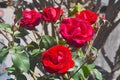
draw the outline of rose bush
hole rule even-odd
[[[69,9],[73,11],[74,12],[71,12],[66,15],[66,13],[63,13],[63,5],[61,8],[60,5],[56,7],[52,5],[48,5],[43,3],[44,7],[43,6],[38,5],[39,0],[33,0],[34,4],[30,3],[27,7],[25,2],[23,2],[19,3],[23,6],[19,9],[19,5],[17,9],[17,10],[23,12],[21,13],[15,11],[15,15],[16,17],[13,25],[11,25],[3,23],[0,24],[0,32],[3,37],[7,40],[8,44],[3,44],[5,43],[0,42],[4,47],[0,50],[0,61],[1,63],[10,52],[11,56],[12,64],[10,67],[5,68],[8,72],[8,74],[13,76],[11,80],[27,80],[25,73],[26,74],[30,74],[33,78],[35,80],[87,80],[89,77],[89,75],[96,77],[99,80],[103,80],[102,77],[101,73],[96,69],[94,64],[90,63],[96,58],[98,52],[97,49],[92,46],[95,38],[99,31],[100,27],[96,27],[97,13],[93,12],[83,9],[82,5],[78,4],[74,7]],[[39,68],[40,72],[37,76],[35,73]],[[60,0],[65,4],[64,0]],[[48,0],[45,2],[47,3],[50,1]],[[55,2],[53,3],[60,4],[56,2]],[[37,28],[35,27],[40,24]],[[70,6],[67,6],[67,10],[68,8]],[[28,7],[30,7],[29,9],[28,11]],[[68,14],[72,13],[72,15]],[[30,80],[28,76],[28,80]],[[21,1],[23,0],[18,0]],[[52,1],[54,0],[49,0]],[[25,4],[24,6],[22,5]],[[94,29],[93,27],[94,24]]]
[[[61,75],[65,74],[69,69],[74,67],[74,63],[72,59],[71,51],[69,50],[70,49],[62,45],[57,45],[59,46],[54,46],[47,50],[43,53],[42,54],[42,59],[41,60],[45,69],[46,70],[50,73],[55,73]]]
[[[60,33],[67,42],[68,44],[74,47],[80,48],[81,47],[87,42],[90,41],[93,36],[94,32],[94,30],[90,24],[89,22],[88,24],[88,22],[81,19],[75,18],[68,18],[66,19],[65,19],[61,22],[59,30]]]
[[[40,13],[41,12],[34,11],[36,10],[24,10],[22,14],[22,17],[19,23],[20,26],[27,29],[31,29],[29,30],[33,29],[39,24],[42,17]]]

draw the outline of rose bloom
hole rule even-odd
[[[87,21],[91,23],[92,24],[94,24],[96,21],[98,17],[98,15],[94,12],[92,12],[88,10],[84,10],[79,13],[77,13],[75,14],[76,18],[79,18]]]
[[[82,47],[86,42],[90,41],[93,36],[94,32],[94,30],[89,22],[86,21],[78,18],[66,18],[68,19],[64,19],[61,23],[60,26],[59,31],[62,36],[70,46],[72,46],[78,48]]]
[[[72,59],[71,51],[69,50],[70,49],[62,45],[56,45],[58,46],[54,46],[47,50],[42,54],[42,60],[41,60],[45,70],[49,72],[50,73],[54,73],[58,75],[64,75],[69,69],[74,67],[74,63]]]
[[[35,25],[36,27],[39,23],[41,19],[41,14],[38,12],[34,10],[24,10],[22,13],[22,17],[19,23],[21,27],[25,28],[30,30],[35,28]]]
[[[42,14],[44,20],[47,21],[52,22],[56,22],[63,13],[63,12],[64,11],[59,8],[51,7],[47,7],[49,8],[44,8]]]

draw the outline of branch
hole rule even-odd
[[[95,10],[93,11],[97,12],[98,11],[100,6],[101,6],[101,0],[97,0],[96,7],[95,5]]]
[[[103,55],[104,58],[111,69],[112,71],[113,67],[113,64],[110,60],[106,55],[104,48],[102,48],[101,51]]]
[[[120,45],[117,51],[115,57],[115,59],[114,63],[115,63],[114,67],[112,71],[113,72],[118,71],[116,70],[120,69]]]
[[[110,6],[114,4],[115,2],[115,0],[109,0],[108,6]]]

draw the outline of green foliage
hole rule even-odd
[[[21,74],[17,76],[17,80],[27,80],[26,76]]]
[[[89,68],[87,67],[89,66],[83,66],[82,69],[83,72],[85,77],[87,78],[89,76],[90,72]]]
[[[21,9],[20,7],[18,12],[16,12],[16,16],[14,17],[16,17],[16,21],[19,21],[21,19],[22,15],[22,7]]]
[[[91,53],[93,53],[96,57],[98,54],[98,50],[94,47],[91,48]]]
[[[43,52],[43,50],[40,50],[39,46],[36,42],[32,42],[26,46],[27,50],[29,54],[30,64],[30,68],[33,72],[36,65],[39,61],[40,57],[41,54],[39,54]]]
[[[93,64],[88,64],[86,63],[90,61],[85,62],[85,56],[82,50],[73,50],[73,58],[75,63],[75,67],[72,69],[68,71],[72,74],[71,75],[74,73],[80,68],[80,69],[73,77],[74,80],[86,80],[89,76],[91,73],[92,71],[94,73],[97,78],[97,79],[101,80],[102,79],[101,74],[96,68],[95,70],[95,65]],[[92,48],[91,52],[94,52],[92,53],[97,54],[97,50],[94,48]]]
[[[59,40],[59,44],[64,45],[66,44],[66,41],[64,40]]]
[[[94,74],[98,80],[103,80],[103,78],[101,72],[100,72],[96,69],[94,69],[92,70]]]
[[[13,34],[13,32],[12,28],[9,24],[1,23],[0,26],[0,30],[1,30],[8,33]]]
[[[57,76],[53,76],[53,75],[44,75],[44,76],[39,77],[39,80],[60,80],[59,78],[57,78]],[[61,78],[63,78],[61,77]],[[62,80],[63,80],[63,79]]]
[[[17,54],[17,53],[13,55],[12,56],[13,65],[17,68],[22,72],[28,72],[28,71],[30,67],[29,58],[26,54],[27,53],[23,53]]]
[[[18,31],[15,31],[14,34],[15,37],[23,37],[29,34],[29,33],[26,29],[19,27]]]
[[[15,70],[15,67],[11,66],[13,67],[8,67],[7,70],[9,75],[12,74],[14,74]]]
[[[77,13],[78,13],[82,11],[83,9],[84,11],[84,7],[79,3],[78,4],[74,6],[74,7],[69,9],[70,11],[69,17],[70,16],[74,16],[76,12]]]
[[[26,46],[27,50],[30,51],[35,50],[33,49],[38,49],[39,47],[39,45],[35,42],[32,41],[31,43]]]
[[[22,27],[21,28],[18,22],[22,17],[22,10],[26,8],[23,6],[18,10],[19,11],[14,13],[16,14],[15,16],[16,18],[14,22],[14,27],[8,24],[3,23],[1,24],[0,25],[0,32],[6,33],[10,36],[3,35],[6,39],[10,37],[9,36],[12,38],[8,39],[8,43],[5,47],[0,50],[0,61],[1,63],[10,52],[12,55],[12,59],[13,65],[10,67],[6,68],[8,72],[9,75],[14,75],[16,78],[16,80],[27,80],[26,75],[25,77],[24,73],[30,73],[32,77],[36,77],[34,74],[35,67],[39,67],[37,68],[44,70],[46,69],[43,69],[43,66],[41,62],[41,53],[55,45],[65,45],[66,46],[71,50],[72,54],[72,58],[74,61],[75,66],[71,69],[68,71],[67,75],[68,79],[70,77],[72,78],[69,80],[86,80],[88,79],[90,74],[95,76],[98,80],[103,80],[102,75],[96,68],[95,70],[95,65],[93,64],[88,64],[95,59],[98,54],[98,52],[96,48],[92,47],[89,50],[88,54],[85,54],[87,50],[86,50],[90,44],[87,44],[86,43],[84,53],[82,48],[79,49],[74,47],[69,46],[69,44],[66,45],[66,41],[63,39],[61,39],[61,36],[58,36],[57,30],[59,27],[61,20],[65,17],[63,16],[57,23],[57,24],[54,22],[41,21],[41,27],[43,27],[43,28],[43,30],[39,36],[39,31],[36,30],[35,33],[33,32],[35,39],[35,41],[32,41],[30,43],[26,41],[26,45],[21,45],[21,39],[22,39],[26,40],[26,36],[30,34],[29,33],[31,30],[28,29],[28,30],[27,30]],[[67,80],[66,76],[62,75],[61,76],[53,74],[50,74],[45,71],[43,71],[44,75],[42,76],[40,76],[38,80]],[[78,13],[85,9],[84,8],[79,2],[78,4],[74,6],[75,7],[69,9],[70,13],[68,16],[74,17],[76,13]],[[48,28],[44,28],[45,27],[49,26],[49,23],[53,25],[52,27],[56,27],[55,32],[56,35],[49,36],[49,31],[47,35],[46,31],[44,34],[45,29],[47,29]],[[74,2],[76,0],[70,0],[70,2]],[[26,2],[22,2],[22,3],[27,5]],[[28,7],[30,6],[32,7],[31,3]],[[32,38],[33,37],[29,36],[31,39],[32,40]],[[75,36],[76,39],[79,36]],[[30,72],[33,71],[33,74]],[[61,56],[57,56],[60,57],[61,59]],[[38,11],[40,9],[39,7]],[[94,25],[96,26],[97,25],[93,24]],[[72,32],[71,30],[70,34]],[[76,31],[75,35],[77,33]],[[56,39],[54,38],[55,36],[56,38]],[[49,70],[49,65],[48,68]],[[58,41],[57,40],[58,37]],[[58,44],[56,43],[58,42]],[[36,8],[37,10],[37,7]],[[41,11],[42,13],[42,10]],[[34,23],[34,20],[33,21]],[[32,25],[32,22],[31,23]]]
[[[42,38],[40,42],[40,48],[43,49],[43,48],[48,49],[54,45],[56,45],[57,44],[55,38],[51,36],[45,35],[43,36],[42,37]]]
[[[9,52],[13,54],[20,53],[24,52],[25,47],[23,46],[19,46],[17,45],[13,47],[10,47]]]
[[[6,57],[9,52],[9,48],[5,48],[5,47],[1,49],[0,52],[0,63],[2,63],[3,59]]]

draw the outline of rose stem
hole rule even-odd
[[[0,40],[0,44],[4,45],[6,48],[6,45],[2,42]]]
[[[12,39],[13,43],[13,48],[14,46],[14,31],[13,29]]]
[[[101,24],[98,28],[96,34],[95,33],[95,38],[91,41],[90,42],[90,43],[86,52],[86,55],[88,55],[92,46],[94,41],[98,35],[99,32],[101,27],[103,24]]]
[[[59,40],[58,39],[56,26],[55,27],[53,22],[52,24],[54,32],[54,35],[56,39],[57,44],[59,44]]]
[[[9,38],[0,30],[0,33],[10,42]]]
[[[35,32],[36,31],[32,30],[33,35],[36,41],[37,41],[37,36],[36,38]]]
[[[75,71],[70,77],[70,78],[67,79],[69,80],[81,69],[87,62],[87,60],[85,60],[85,62],[78,68],[79,69]]]
[[[37,80],[37,78],[32,70],[29,71],[34,80]]]
[[[41,35],[42,37],[45,33],[44,30],[44,26],[45,22],[42,23],[42,28]]]
[[[57,44],[59,44],[58,39],[56,28],[55,26],[54,28],[55,36]]]

